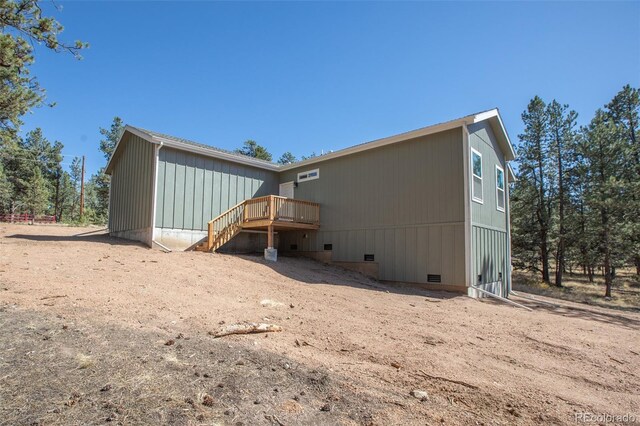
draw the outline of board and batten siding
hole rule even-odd
[[[507,225],[508,203],[505,199],[505,211],[497,210],[496,175],[496,165],[500,166],[504,171],[505,187],[507,184],[507,169],[505,159],[490,125],[486,120],[472,125],[468,126],[470,147],[482,154],[483,192],[483,204],[471,200],[472,239],[473,285],[485,285],[499,281],[503,283],[502,290],[490,285],[492,291],[503,295],[508,276],[510,264],[508,257],[508,242]],[[505,198],[508,193],[505,188]]]
[[[152,236],[153,182],[154,170],[154,145],[135,135],[128,133],[124,136],[126,140],[121,141],[122,148],[118,150],[111,176],[111,180],[108,227],[111,235],[113,236],[142,241],[150,245]]]
[[[206,230],[208,222],[244,200],[270,194],[278,194],[278,178],[275,172],[173,149],[164,147],[159,150],[157,181],[156,228],[201,231]]]
[[[287,251],[295,244],[298,251],[323,251],[325,244],[332,244],[332,260],[339,262],[364,262],[364,254],[373,254],[378,266],[378,279],[389,281],[427,283],[427,274],[441,275],[441,285],[465,286],[464,239],[464,172],[462,129],[458,128],[317,163],[280,172],[280,183],[296,181],[298,172],[319,169],[319,179],[299,182],[293,193],[295,198],[320,203],[320,230],[310,232],[284,232],[280,234],[280,250]]]

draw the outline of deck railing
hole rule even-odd
[[[208,234],[207,241],[201,245],[201,250],[215,250],[235,236],[241,229],[244,223],[248,223],[256,221],[268,221],[267,225],[259,224],[261,226],[267,226],[272,229],[273,222],[287,222],[314,225],[319,225],[320,221],[319,214],[320,207],[318,203],[270,195],[246,200],[240,203],[208,222]]]
[[[317,203],[272,195],[245,200],[244,221],[247,222],[261,220],[265,220],[289,222],[309,224],[319,224],[320,221],[319,212],[321,206]]]

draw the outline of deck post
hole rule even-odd
[[[274,237],[273,234],[274,228],[272,223],[268,227],[268,247],[264,250],[264,254],[265,260],[272,261],[276,262],[277,260],[277,251],[278,250],[273,247],[274,243],[273,241]]]
[[[273,225],[269,225],[268,228],[268,248],[271,249],[273,248]]]

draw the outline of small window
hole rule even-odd
[[[307,171],[299,173],[298,174],[297,181],[300,182],[317,179],[319,178],[319,169],[315,169],[313,170]]]
[[[364,261],[374,261],[374,254],[364,254]]]
[[[324,250],[327,251],[332,251],[332,244],[324,244]]]
[[[500,166],[496,166],[496,203],[497,210],[504,212],[505,210],[505,181],[504,170]]]
[[[477,202],[483,203],[483,191],[482,154],[472,148],[472,199]]]

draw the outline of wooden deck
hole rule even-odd
[[[253,229],[265,229],[272,225],[275,229],[285,230],[288,229],[319,229],[319,204],[307,201],[287,198],[278,196],[271,195],[252,199],[245,201],[244,214],[242,228]]]
[[[282,197],[273,195],[261,197],[245,200],[209,222],[207,241],[196,248],[196,250],[207,251],[214,251],[230,240],[243,229],[266,230],[268,234],[268,248],[273,248],[273,230],[319,229],[320,220],[319,213],[320,208],[319,203]]]

